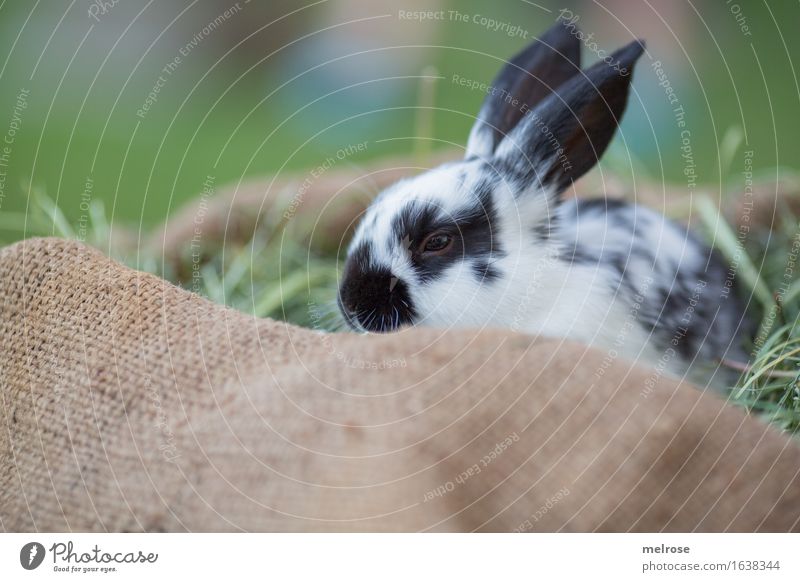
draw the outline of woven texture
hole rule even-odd
[[[253,319],[211,303],[152,276],[132,271],[77,243],[53,239],[32,239],[0,250],[0,524],[6,531],[63,530],[153,531],[288,530],[763,531],[797,530],[800,517],[800,450],[797,443],[717,397],[574,344],[493,331],[451,333],[417,329],[386,336],[325,335],[272,321]]]

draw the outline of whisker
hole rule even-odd
[[[373,308],[370,313],[367,317],[369,318],[363,325],[364,329],[367,330],[376,316],[377,315],[376,310],[377,309]]]

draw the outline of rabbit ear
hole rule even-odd
[[[580,43],[576,35],[570,33],[565,24],[560,21],[509,61],[501,70],[493,81],[489,93],[483,103],[469,137],[466,150],[466,158],[477,156],[490,157],[499,143],[514,127],[522,117],[559,86],[580,71]]]
[[[557,194],[591,168],[605,151],[615,132],[626,106],[634,66],[644,49],[644,41],[634,41],[566,82],[555,92],[540,102],[495,150],[495,160],[514,170],[528,180],[537,179],[541,186]]]

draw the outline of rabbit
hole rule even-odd
[[[580,43],[573,29],[560,22],[510,60],[494,79],[469,135],[463,160],[450,162],[397,183],[380,193],[366,210],[350,242],[339,286],[337,304],[348,327],[361,332],[390,332],[407,325],[478,328],[487,326],[578,341],[677,377],[687,376],[701,385],[711,383],[724,358],[747,362],[744,342],[750,329],[728,265],[686,228],[649,209],[620,200],[566,198],[562,193],[597,162],[612,138],[626,107],[634,65],[644,51],[644,41],[634,41],[583,71],[580,65]]]

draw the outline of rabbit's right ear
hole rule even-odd
[[[560,21],[510,60],[501,70],[493,81],[469,136],[465,157],[491,157],[497,145],[517,124],[523,116],[570,78],[580,72],[580,43],[575,33],[574,23],[571,30]]]

